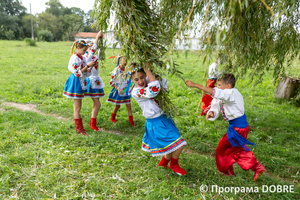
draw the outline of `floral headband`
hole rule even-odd
[[[87,46],[90,45],[79,40],[76,41],[76,42],[84,46]]]
[[[130,69],[128,70],[127,74],[130,75],[134,74],[136,72],[140,69],[142,68],[140,67],[135,65]]]
[[[80,40],[75,40],[71,48],[71,55],[73,55],[75,53],[76,45],[74,44],[78,43],[84,46],[88,46],[88,44],[83,42],[78,41]]]
[[[91,47],[92,47],[94,43],[92,41],[88,40],[86,42],[90,48]]]

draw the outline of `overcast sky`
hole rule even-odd
[[[45,11],[46,7],[45,3],[50,1],[48,0],[18,0],[23,3],[22,4],[22,5],[27,8],[27,12],[30,13],[30,4],[31,2],[31,6],[32,14],[43,13],[41,12]],[[80,8],[85,11],[86,14],[88,11],[93,9],[94,1],[95,0],[86,0],[82,1],[78,0],[60,0],[60,3],[65,7],[76,7]]]

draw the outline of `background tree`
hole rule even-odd
[[[51,1],[44,3],[48,6],[50,7],[47,7],[45,12],[53,15],[57,17],[60,17],[58,16],[63,15],[64,9],[65,9],[63,5],[61,4],[59,0],[49,0]]]
[[[84,21],[84,25],[85,23],[83,30],[83,32],[97,32],[97,28],[94,26],[93,25],[96,19],[93,17],[92,16],[92,10],[90,10],[85,14]]]
[[[63,37],[64,40],[73,40],[75,39],[75,35],[82,30],[83,30],[84,23],[83,25],[83,19],[80,15],[76,14],[69,14],[64,16],[65,24],[65,33]]]
[[[0,16],[1,14],[0,21],[0,25],[3,29],[0,33],[0,39],[9,39],[5,36],[9,35],[13,35],[15,37],[12,39],[22,37],[22,18],[26,13],[25,14],[26,8],[22,6],[18,0],[0,0]]]
[[[53,35],[53,41],[70,40],[74,40],[75,34],[83,30],[84,26],[84,21],[85,14],[83,10],[79,8],[74,7],[70,8],[66,8],[57,0],[51,0],[45,4],[50,7],[44,12],[38,15],[38,22],[40,30],[46,30],[50,31]]]

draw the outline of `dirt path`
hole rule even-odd
[[[56,118],[56,119],[69,121],[73,121],[73,119],[67,118],[62,117],[56,114],[52,114],[44,113],[40,111],[37,109],[35,104],[21,104],[13,102],[2,102],[2,106],[11,107],[13,107],[24,111],[28,111],[35,112],[42,115],[47,116],[51,116]],[[107,130],[103,128],[99,128],[101,132],[106,132],[117,135],[126,135],[126,134],[119,131],[113,130]],[[4,112],[6,110],[2,107],[0,107],[0,112]]]
[[[69,121],[71,120],[57,115],[55,114],[47,114],[40,111],[36,109],[36,105],[32,104],[21,104],[13,102],[3,102],[2,105],[9,107],[14,107],[21,110],[26,111],[36,112],[36,113],[46,116],[52,116],[58,119],[60,119]],[[2,110],[3,112],[3,107]]]

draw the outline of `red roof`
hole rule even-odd
[[[86,32],[80,32],[76,34],[75,37],[90,38],[96,38],[97,34],[98,33]]]

